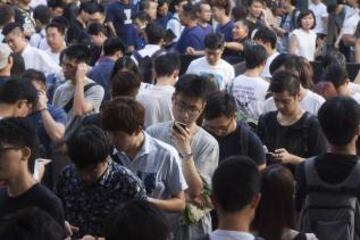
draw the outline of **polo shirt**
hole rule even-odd
[[[192,47],[196,50],[202,50],[205,48],[204,44],[204,40],[205,36],[203,31],[200,26],[196,26],[192,28],[190,28],[186,27],[183,31],[176,45],[176,50],[181,54],[185,54],[188,47]]]

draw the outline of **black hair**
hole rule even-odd
[[[230,16],[231,10],[231,1],[227,0],[216,0],[212,1],[212,6],[215,7],[220,8],[225,10],[225,14],[226,16]]]
[[[123,42],[122,42],[120,38],[116,37],[112,37],[105,40],[103,47],[105,57],[106,56],[111,56],[115,54],[116,52],[121,51],[123,54],[125,51],[125,46]]]
[[[148,43],[151,44],[159,44],[161,40],[165,39],[166,31],[160,24],[155,23],[151,23],[147,25],[145,30],[147,37]]]
[[[179,70],[181,65],[180,59],[178,54],[174,53],[167,53],[156,58],[155,61],[155,68],[156,76],[159,77],[165,76],[169,76],[174,73],[175,70]]]
[[[287,60],[291,55],[291,54],[284,53],[280,53],[279,55],[275,57],[273,61],[271,63],[269,69],[271,74],[272,74],[284,65]]]
[[[126,55],[117,60],[114,65],[111,75],[111,79],[112,78],[120,71],[123,70],[127,70],[132,72],[140,77],[141,80],[141,75],[138,67],[134,61],[130,56],[126,56]]]
[[[286,91],[288,92],[290,96],[296,96],[300,91],[300,82],[299,78],[297,74],[287,70],[280,70],[282,71],[277,71],[274,73],[270,82],[269,90],[274,93],[281,93]]]
[[[22,77],[24,79],[30,81],[34,81],[39,82],[45,86],[46,86],[46,77],[43,72],[33,69],[29,69],[25,71]]]
[[[246,8],[242,6],[236,6],[232,8],[231,15],[235,23],[236,22],[241,20],[245,20],[248,14],[248,12],[247,8]],[[247,25],[245,26],[248,26],[248,23],[245,21],[243,21],[244,23],[246,22]]]
[[[34,126],[30,122],[27,118],[21,117],[13,117],[9,118],[5,118],[0,121],[0,144],[8,144],[17,147],[21,148],[28,147],[31,151],[31,155],[28,161],[28,169],[32,174],[34,165],[34,161],[38,156],[39,150],[38,145],[39,147],[39,142],[37,134]]]
[[[183,74],[176,83],[175,86],[175,93],[185,95],[186,97],[199,98],[203,100],[205,102],[209,94],[209,91],[211,87],[211,80],[194,74]]]
[[[11,23],[6,24],[2,30],[2,33],[5,37],[6,36],[14,30],[17,29],[21,31],[22,32],[24,32],[24,29],[22,25],[18,23],[13,22],[9,22]]]
[[[48,0],[48,7],[51,8],[61,8],[65,9],[66,5],[62,0]]]
[[[6,216],[0,220],[0,239],[13,240],[20,240],[18,239],[27,240],[60,240],[64,239],[64,231],[62,226],[57,222],[46,212],[37,207],[26,207]]]
[[[192,5],[194,4],[188,3],[184,5],[183,6],[183,15],[185,15],[189,17],[190,19],[195,20],[197,19],[197,10],[196,6]]]
[[[297,18],[297,24],[298,28],[302,28],[301,22],[303,18],[307,17],[308,15],[312,15],[314,20],[314,23],[312,27],[310,28],[313,29],[314,29],[317,23],[316,22],[316,18],[314,12],[311,10],[303,10],[305,11],[301,11]]]
[[[229,117],[233,117],[236,112],[236,104],[235,99],[232,95],[228,93],[223,91],[219,91],[209,96],[207,100],[207,104],[205,108],[204,115],[206,120],[212,120],[218,118],[222,116]]]
[[[105,27],[104,26],[104,25],[97,23],[92,23],[88,26],[87,31],[87,33],[90,35],[98,35],[100,33],[104,33],[102,34],[107,35],[107,31]]]
[[[67,18],[63,16],[56,16],[58,17],[54,17],[51,22],[52,23],[56,23],[60,24],[66,29],[68,29],[70,25],[70,24]]]
[[[39,21],[41,24],[45,25],[49,23],[51,18],[51,13],[50,8],[44,5],[39,5],[34,9],[33,16],[34,19]]]
[[[264,65],[266,61],[268,56],[266,50],[263,46],[259,45],[253,45],[245,48],[244,51],[245,64],[247,69],[253,69],[260,66],[260,65]]]
[[[230,213],[238,212],[244,209],[252,200],[256,194],[260,193],[261,183],[261,178],[257,167],[253,160],[246,156],[233,156],[226,159],[220,163],[217,169],[216,169],[212,178],[212,195],[219,207],[223,212]]]
[[[143,11],[139,12],[135,14],[134,15],[133,19],[136,20],[134,19],[138,19],[142,22],[146,22],[149,23],[151,20],[150,16],[145,12],[141,12]]]
[[[61,62],[64,56],[65,58],[65,56],[70,59],[76,60],[78,62],[87,62],[90,56],[90,52],[89,48],[85,45],[81,44],[75,44],[71,45],[63,50],[61,60],[60,58]]]
[[[328,81],[332,83],[336,89],[348,82],[349,77],[347,73],[346,69],[337,64],[332,64],[334,65],[331,65],[326,68],[325,69],[322,76],[322,81]]]
[[[147,201],[133,200],[120,206],[112,213],[111,213],[107,219],[105,227],[105,236],[107,240],[117,240],[121,238],[123,240],[140,240],[144,239],[151,240],[164,240],[168,239],[169,233],[169,227],[165,215],[155,206]]]
[[[52,22],[46,26],[46,31],[50,28],[56,28],[58,32],[62,35],[65,35],[65,29],[64,25],[57,22]]]
[[[13,60],[13,64],[11,70],[11,76],[14,77],[18,77],[22,76],[22,75],[25,71],[25,63],[24,59],[21,54],[20,52],[16,53],[13,52],[11,55]]]
[[[259,2],[263,5],[266,5],[264,0],[248,0],[248,4],[249,8],[254,2]]]
[[[215,50],[219,49],[223,49],[224,48],[225,40],[223,35],[218,33],[209,33],[211,34],[207,34],[204,40],[204,44],[206,49]]]
[[[254,40],[260,40],[266,43],[270,43],[272,49],[274,49],[276,48],[277,38],[275,33],[269,29],[264,27],[262,27],[257,30],[254,37]]]
[[[102,10],[97,3],[93,2],[84,2],[80,4],[79,11],[78,10],[79,14],[82,10],[83,11],[89,14],[93,14],[97,12],[101,12],[103,11],[103,7]]]
[[[11,19],[15,17],[15,13],[14,9],[10,6],[6,4],[0,4],[0,26],[3,26],[7,24],[11,21]]]
[[[318,113],[318,117],[321,127],[322,131],[326,137],[329,143],[338,146],[344,146],[350,143],[353,138],[357,134],[360,123],[360,106],[355,100],[350,97],[340,96],[336,96],[326,101],[320,108]]]
[[[112,98],[113,97],[124,96],[135,97],[141,84],[141,77],[135,73],[131,71],[124,69],[117,72],[116,73],[111,79],[111,85],[110,89]]]
[[[22,100],[27,100],[29,103],[36,104],[38,99],[38,94],[35,88],[30,82],[24,81],[20,78],[16,78],[12,77],[7,81],[0,87],[0,103],[11,104],[15,104],[17,101]]]
[[[337,64],[346,69],[346,58],[343,53],[342,53],[338,50],[333,49],[329,51],[328,50],[326,54],[322,59],[322,67],[325,68],[328,66],[335,64]]]
[[[109,140],[104,132],[98,127],[93,125],[87,126],[80,126],[70,137],[66,142],[67,147],[69,156],[71,160],[77,168],[82,169],[90,167],[96,167],[100,163],[106,161],[107,158],[110,152],[110,144]]]

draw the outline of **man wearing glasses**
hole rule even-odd
[[[187,73],[195,74],[200,76],[209,75],[214,76],[215,82],[218,88],[222,90],[232,81],[235,76],[234,68],[227,62],[221,58],[222,54],[223,54],[225,41],[223,35],[214,33],[215,34],[208,34],[205,38],[204,42],[205,46],[205,57],[200,58],[195,60],[191,62],[187,70]]]
[[[185,74],[177,82],[175,86],[175,91],[172,98],[173,106],[173,113],[175,121],[169,121],[152,125],[147,130],[150,135],[174,146],[177,150],[181,159],[184,176],[189,188],[186,192],[187,198],[187,205],[196,206],[202,210],[211,208],[207,196],[203,193],[211,186],[211,178],[218,164],[219,152],[218,142],[208,133],[202,128],[195,123],[202,113],[206,105],[206,99],[209,93],[211,83],[204,78],[193,74]],[[203,236],[211,231],[211,218],[209,212],[205,212],[198,222],[190,224],[180,224],[176,234],[175,239],[196,239]]]
[[[234,97],[227,93],[223,92],[219,92],[209,97],[204,113],[205,120],[203,127],[209,132],[219,141],[220,157],[219,162],[231,156],[240,155],[249,156],[257,165],[260,170],[266,167],[265,156],[263,146],[258,136],[254,133],[244,124],[236,121],[236,105]]]

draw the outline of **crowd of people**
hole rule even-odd
[[[26,0],[0,0],[0,239],[9,240],[97,240],[356,240],[360,239],[360,163],[359,158],[360,114],[360,1],[284,0]],[[355,66],[358,73],[350,77],[349,65]]]

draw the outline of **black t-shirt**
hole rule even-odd
[[[64,212],[63,207],[61,201],[57,196],[44,186],[38,183],[33,186],[27,191],[19,196],[15,197],[9,197],[6,188],[0,189],[0,218],[1,218],[9,214],[15,213],[16,211],[26,207],[38,207],[46,212],[50,215],[62,226],[64,226]]]
[[[81,33],[85,31],[85,28],[82,23],[81,24],[78,20],[74,20],[76,21],[72,22],[67,33],[67,40],[66,38],[67,43],[71,43],[78,42],[81,35]]]
[[[315,168],[321,180],[329,184],[338,184],[344,181],[349,175],[351,171],[356,164],[359,159],[359,157],[355,155],[348,155],[329,153],[324,153],[315,158]],[[306,196],[308,192],[306,185],[305,171],[305,167],[304,162],[297,166],[296,171],[296,207],[299,212],[303,204]],[[358,193],[358,199],[360,199],[360,187]]]
[[[1,86],[9,79],[11,78],[7,76],[0,76],[0,86]]]
[[[224,137],[216,137],[217,141],[218,140],[220,152],[220,156],[219,160],[221,161],[228,157],[235,155],[244,155],[248,156],[253,159],[256,164],[259,165],[265,164],[265,156],[263,146],[260,140],[257,135],[250,130],[242,123],[238,123],[236,130],[232,133]],[[247,141],[247,143],[242,143],[243,140]]]

